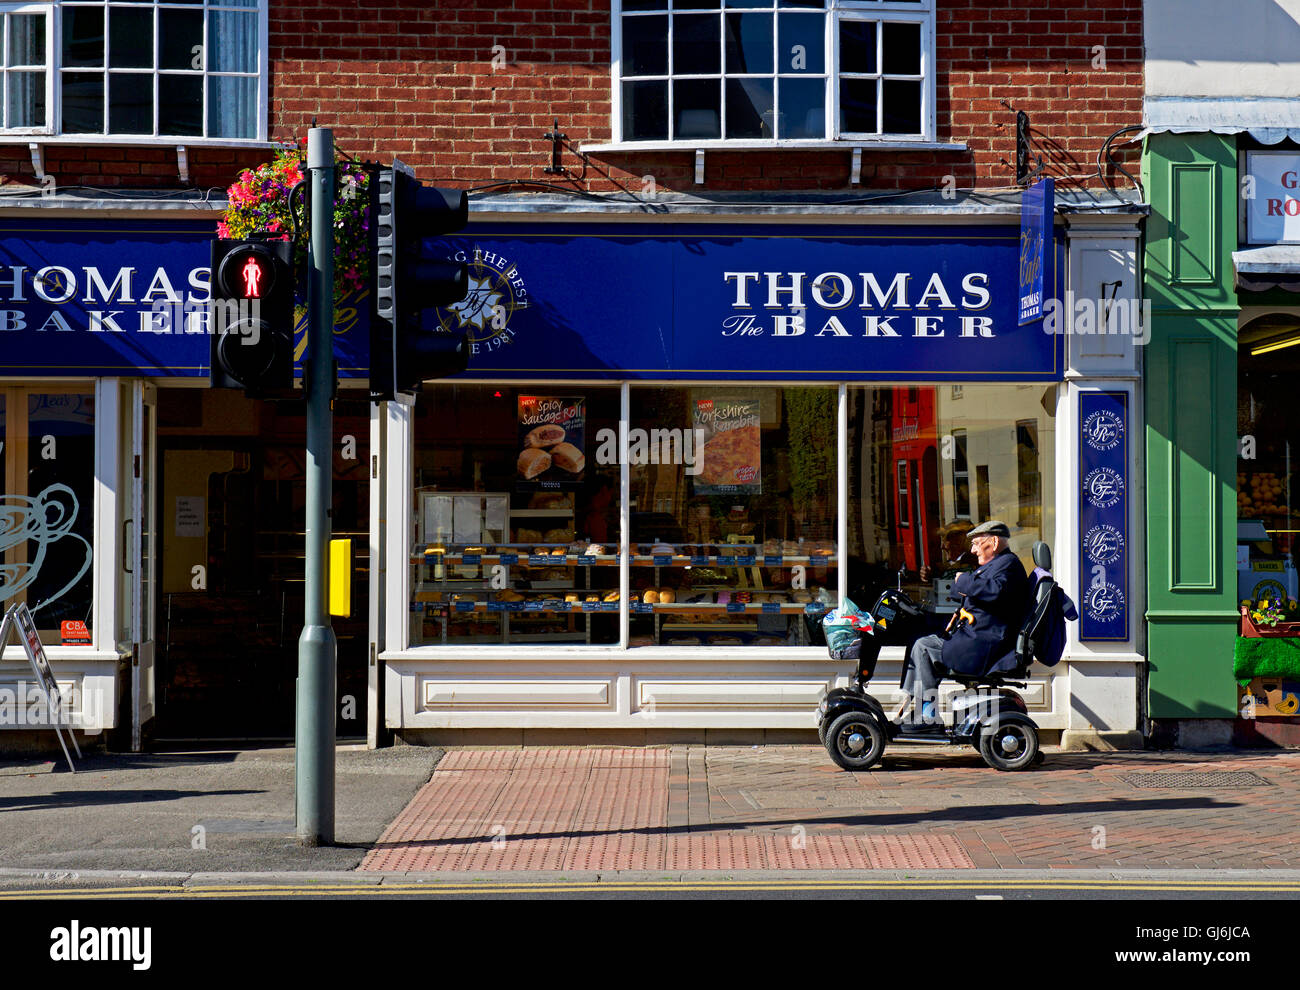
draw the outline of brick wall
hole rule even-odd
[[[312,119],[334,128],[337,147],[353,156],[384,161],[400,156],[426,180],[469,187],[527,179],[597,192],[642,187],[646,175],[660,188],[682,191],[851,189],[849,151],[710,151],[706,156],[705,185],[695,186],[693,152],[628,152],[591,157],[586,167],[572,151],[565,151],[566,176],[549,176],[550,143],[542,139],[556,117],[573,146],[610,140],[610,5],[592,0],[359,0],[354,5],[332,0],[270,0],[270,135],[273,140],[304,140]],[[1142,18],[1139,0],[937,0],[937,139],[967,144],[968,151],[863,151],[862,190],[940,187],[950,175],[959,188],[1004,188],[1014,185],[1014,110],[1030,114],[1036,150],[1060,184],[1097,188],[1096,154],[1112,131],[1142,120]],[[46,147],[45,168],[60,186],[176,188],[181,185],[174,148],[99,145]],[[243,169],[268,159],[267,150],[189,149],[190,185],[224,188]],[[34,171],[25,144],[0,147],[0,178],[31,183]],[[1133,173],[1137,171],[1138,150],[1132,145],[1116,154]],[[1107,167],[1111,180],[1127,185],[1122,175]]]
[[[581,182],[582,162],[570,151],[563,158],[571,174],[560,179],[542,172],[550,162],[550,144],[542,139],[556,116],[572,144],[610,141],[610,5],[592,0],[517,0],[492,4],[476,0],[440,0],[433,8],[415,0],[363,0],[366,18],[338,12],[339,4],[319,2],[273,6],[273,134],[281,139],[304,134],[313,115],[334,126],[338,144],[359,157],[404,159],[426,179],[465,187],[527,178],[603,192],[623,183],[639,190],[644,175],[653,175],[659,188],[695,190],[692,152],[620,153],[593,157]],[[937,139],[968,144],[966,152],[863,152],[861,188],[905,189],[938,186],[951,174],[960,188],[1014,186],[1014,110],[1030,114],[1036,148],[1059,183],[1099,187],[1095,158],[1107,136],[1122,126],[1140,123],[1142,92],[1142,17],[1140,0],[937,0]],[[850,152],[707,152],[705,190],[849,189]],[[1136,173],[1137,149],[1116,156]]]

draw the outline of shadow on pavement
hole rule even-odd
[[[7,811],[35,810],[45,808],[65,808],[168,801],[194,797],[209,797],[255,794],[267,794],[265,790],[251,789],[237,790],[154,790],[56,791],[48,794],[11,797],[0,797],[0,813]]]
[[[1171,799],[1081,802],[1055,805],[1029,804],[1011,804],[959,807],[912,813],[896,811],[830,816],[803,814],[796,817],[706,823],[689,825],[555,831],[509,834],[512,841],[535,839],[582,838],[622,835],[676,835],[739,831],[749,828],[767,830],[789,826],[814,824],[871,827],[920,824],[929,821],[993,821],[1024,816],[1042,817],[1141,811],[1215,809],[1238,807],[1235,803],[1203,798]],[[411,847],[447,846],[480,844],[491,839],[487,834],[449,838],[374,843],[375,850]]]

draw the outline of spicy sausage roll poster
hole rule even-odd
[[[585,478],[585,397],[555,397],[520,395],[518,399],[519,447],[517,458],[516,490],[521,491],[553,490],[579,488]]]

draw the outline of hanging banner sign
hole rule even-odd
[[[1080,561],[1079,587],[1080,641],[1121,641],[1129,639],[1128,582],[1129,539],[1128,514],[1128,397],[1126,392],[1085,392],[1080,395],[1080,443],[1079,474],[1081,485],[1079,505]]]
[[[1054,179],[1044,178],[1023,193],[1022,202],[1019,264],[1018,268],[1019,326],[1042,320],[1044,312],[1044,285],[1051,247],[1054,213]]]

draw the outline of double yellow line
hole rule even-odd
[[[500,881],[404,883],[342,883],[177,885],[0,890],[0,900],[135,899],[219,899],[317,897],[381,897],[406,894],[446,896],[494,894],[647,893],[807,892],[828,891],[972,891],[1169,892],[1300,893],[1300,881],[1078,880],[1030,880],[800,880],[571,881]]]

